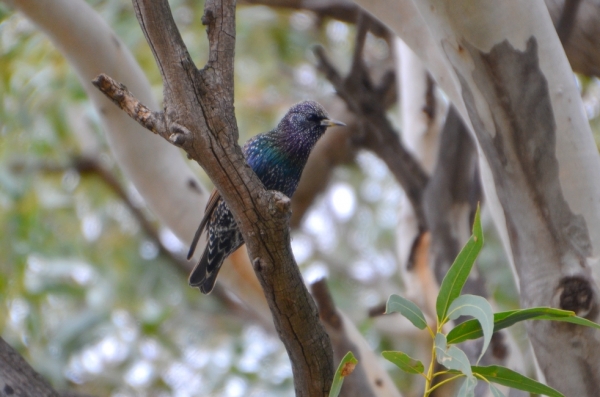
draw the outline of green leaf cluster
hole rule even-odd
[[[475,218],[472,236],[458,255],[442,282],[436,303],[436,326],[430,326],[424,314],[416,304],[398,295],[392,295],[387,302],[386,313],[398,312],[409,320],[413,325],[422,330],[427,329],[433,339],[432,358],[427,370],[422,362],[400,351],[383,351],[382,356],[406,373],[419,375],[425,378],[424,397],[428,396],[440,386],[459,379],[464,380],[457,394],[462,397],[470,397],[474,395],[474,388],[479,381],[485,381],[489,385],[491,393],[496,397],[504,396],[502,392],[495,387],[493,383],[533,393],[555,397],[563,396],[560,392],[512,370],[498,365],[488,366],[477,366],[479,361],[489,346],[493,333],[521,321],[530,320],[549,320],[567,322],[600,329],[600,325],[576,316],[574,312],[546,307],[540,307],[494,313],[489,302],[484,297],[460,294],[482,247],[484,241],[478,207]],[[456,345],[462,342],[483,337],[483,347],[475,366],[471,364],[466,354]],[[474,317],[456,326],[446,334],[443,331],[444,325],[461,316]],[[436,361],[447,369],[434,374],[434,364]],[[434,379],[442,375],[447,375],[444,379],[434,384]]]

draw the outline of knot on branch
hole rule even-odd
[[[289,215],[291,206],[291,200],[287,196],[282,193],[277,191],[273,191],[269,203],[269,213],[276,216]]]
[[[559,307],[564,310],[574,311],[579,316],[586,317],[594,307],[594,300],[595,296],[593,288],[589,281],[585,278],[580,276],[570,276],[562,279],[559,284],[558,290],[560,298],[559,299]]]
[[[201,19],[201,21],[204,26],[207,26],[211,24],[215,19],[214,13],[209,9],[207,9]]]
[[[261,258],[257,257],[252,261],[252,265],[256,273],[262,273],[265,269],[265,265]]]
[[[169,128],[170,130],[169,141],[173,144],[180,147],[184,145],[187,140],[191,135],[191,132],[185,127],[177,123],[172,123]]]

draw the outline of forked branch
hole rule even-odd
[[[237,221],[245,241],[257,276],[264,290],[279,335],[287,349],[292,365],[297,396],[327,396],[333,375],[333,360],[330,340],[319,320],[316,306],[303,281],[292,254],[289,233],[289,200],[279,193],[266,191],[258,178],[247,165],[237,141],[238,133],[233,104],[233,66],[235,42],[235,0],[206,0],[203,22],[207,27],[210,51],[207,65],[199,71],[193,63],[173,19],[167,0],[133,0],[134,6],[139,23],[153,52],[163,79],[164,91],[164,112],[158,113],[148,111],[117,83],[102,76],[98,82],[100,86],[111,85],[102,90],[115,102],[146,127],[183,149],[203,167],[218,189]],[[120,94],[110,96],[111,91]]]
[[[357,35],[352,66],[348,76],[342,77],[327,57],[323,48],[319,46],[315,52],[318,59],[318,67],[335,88],[338,94],[346,103],[348,107],[363,123],[364,134],[361,138],[361,142],[364,147],[372,151],[384,161],[398,182],[404,189],[414,209],[419,225],[420,232],[426,231],[426,223],[422,203],[422,196],[428,180],[427,175],[416,159],[401,144],[398,134],[389,121],[386,116],[385,98],[390,87],[395,89],[393,72],[386,74],[377,86],[373,83],[362,58],[366,38],[369,26],[369,16],[363,13],[359,19],[357,29]]]

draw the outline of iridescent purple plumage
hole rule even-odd
[[[305,164],[313,147],[329,126],[345,124],[329,119],[323,107],[314,101],[305,101],[292,106],[274,130],[251,138],[243,147],[243,152],[248,163],[268,190],[277,190],[291,198],[296,189]],[[189,278],[189,285],[200,288],[203,293],[208,294],[213,288],[220,268],[224,260],[245,242],[229,209],[216,190],[211,196],[201,223],[196,233],[188,254],[188,260],[193,254],[198,240],[205,228],[209,229],[207,245],[199,262],[193,270]]]

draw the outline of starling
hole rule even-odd
[[[313,101],[304,101],[291,107],[275,129],[252,138],[244,145],[243,150],[247,162],[267,189],[279,191],[291,198],[297,187],[302,172],[312,148],[328,127],[337,125],[344,126],[341,122],[329,119],[327,113],[321,105]],[[189,284],[194,287],[199,287],[203,294],[209,294],[214,286],[220,268],[224,260],[242,245],[244,241],[232,214],[216,189],[210,197],[202,220],[196,232],[188,254],[188,261],[192,256],[198,241],[205,228],[208,230],[208,242],[200,260],[193,270],[189,278]]]

